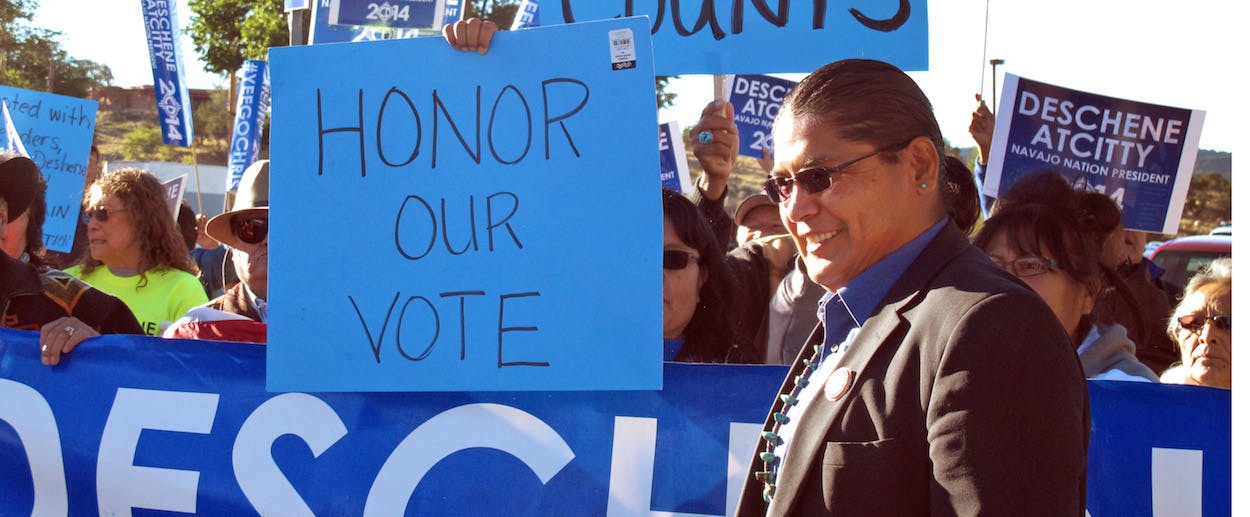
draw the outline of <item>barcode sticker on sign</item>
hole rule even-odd
[[[635,68],[637,65],[637,60],[632,29],[620,29],[609,31],[612,70],[622,70]]]

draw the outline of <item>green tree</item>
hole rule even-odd
[[[112,84],[112,74],[107,66],[87,60],[74,59],[67,54],[56,39],[61,33],[51,30],[28,25],[37,4],[36,0],[0,0],[0,82],[13,86],[79,97],[90,97],[96,88]]]
[[[124,159],[132,161],[173,161],[176,157],[176,153],[172,146],[164,145],[160,128],[155,126],[145,125],[129,131],[123,138],[121,149]]]
[[[235,94],[237,86],[236,74],[246,59],[266,59],[269,47],[286,46],[290,38],[283,6],[283,0],[189,0],[192,16],[187,31],[191,37],[196,51],[205,63],[205,71],[226,76],[229,82],[229,112],[233,114]]]
[[[217,89],[212,91],[210,100],[200,105],[194,114],[195,133],[199,145],[209,151],[219,150],[225,147],[231,135],[231,125],[233,121],[229,99],[229,92],[224,89]]]
[[[1232,183],[1218,173],[1208,172],[1195,175],[1191,180],[1188,193],[1183,211],[1180,229],[1181,233],[1207,233],[1221,222],[1232,219]]]

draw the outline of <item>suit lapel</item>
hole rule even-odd
[[[951,260],[969,245],[965,236],[949,222],[898,280],[885,297],[881,309],[865,321],[858,334],[850,342],[850,348],[840,360],[838,368],[846,368],[854,373],[849,390],[839,398],[832,400],[826,397],[824,385],[810,384],[805,390],[813,390],[809,399],[802,403],[809,405],[803,415],[800,432],[796,432],[788,447],[772,504],[779,515],[792,510],[807,483],[820,482],[807,476],[814,462],[823,457],[826,438],[836,422],[840,421],[849,401],[857,399],[869,364],[883,354],[892,351],[910,327],[905,322],[904,312],[916,302],[933,277]],[[808,347],[823,341],[823,329],[808,340]],[[800,369],[793,368],[785,384],[789,387]],[[811,348],[804,348],[803,358]]]

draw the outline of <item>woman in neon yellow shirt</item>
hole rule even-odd
[[[123,169],[101,176],[89,187],[84,196],[83,220],[87,227],[90,253],[76,265],[65,271],[99,289],[121,299],[130,308],[147,334],[159,337],[163,326],[177,319],[189,309],[207,302],[207,297],[196,275],[197,271],[178,232],[174,219],[165,202],[165,190],[160,181],[147,172],[137,169]]]

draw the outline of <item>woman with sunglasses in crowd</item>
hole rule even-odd
[[[159,336],[164,325],[177,319],[193,307],[205,303],[208,297],[196,276],[197,270],[189,255],[165,200],[167,191],[153,175],[139,169],[124,169],[101,176],[85,191],[83,217],[88,233],[89,253],[66,272],[125,302],[148,335]]]
[[[663,194],[663,319],[664,359],[668,361],[726,363],[758,363],[753,347],[739,339],[730,315],[732,307],[732,277],[725,265],[725,256],[711,228],[692,202],[676,192],[664,189]]]
[[[1181,357],[1179,362],[1161,375],[1163,382],[1206,386],[1227,389],[1231,389],[1232,379],[1232,351],[1231,347],[1232,309],[1232,263],[1230,258],[1222,258],[1214,261],[1190,280],[1168,326],[1168,333],[1179,345]]]
[[[1126,329],[1119,324],[1094,322],[1091,316],[1096,298],[1106,283],[1115,281],[1100,264],[1102,229],[1119,225],[1119,209],[1110,198],[1099,193],[1074,191],[1066,179],[1056,173],[1047,172],[1029,176],[1015,185],[996,204],[992,215],[974,238],[974,244],[985,252],[996,264],[1016,276],[1040,295],[1066,330],[1076,348],[1087,379],[1158,382],[1153,372],[1135,358],[1136,345],[1127,337]]]

